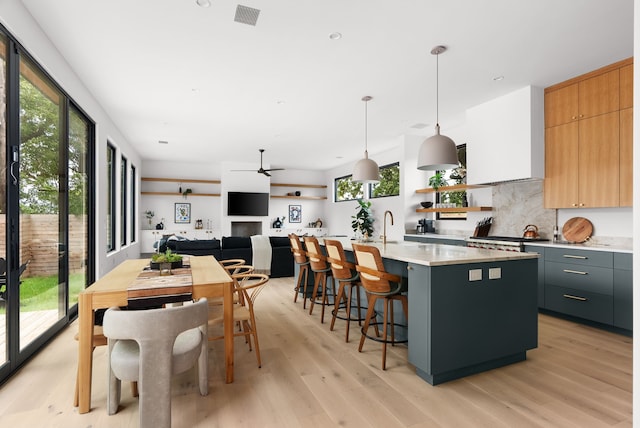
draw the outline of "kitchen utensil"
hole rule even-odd
[[[582,243],[589,239],[593,231],[593,224],[587,219],[583,217],[575,217],[568,220],[563,226],[562,233],[565,239],[570,242]]]
[[[525,226],[523,236],[523,238],[532,239],[539,238],[538,227],[535,225],[530,224],[530,225]]]

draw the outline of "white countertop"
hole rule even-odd
[[[537,254],[529,253],[491,250],[459,246],[402,241],[398,242],[389,242],[385,245],[376,241],[363,243],[379,248],[382,257],[390,259],[429,266],[438,266],[462,264],[491,262],[536,258]],[[341,242],[345,250],[352,251],[351,243],[357,241],[352,241],[348,238],[333,238]],[[318,239],[322,245],[322,238]]]
[[[536,246],[552,248],[561,248],[587,250],[600,251],[605,251],[627,253],[633,253],[632,244],[608,243],[601,243],[590,241],[583,243],[578,243],[543,241],[532,241],[523,243],[528,246]],[[443,235],[431,233],[425,234],[405,234],[405,236],[418,237],[423,237],[435,239],[452,240],[456,240],[465,241],[468,237],[459,235]]]

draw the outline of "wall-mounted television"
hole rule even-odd
[[[245,192],[228,192],[227,200],[228,204],[227,214],[230,216],[268,216],[269,206],[269,193]]]

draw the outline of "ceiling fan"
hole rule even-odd
[[[284,168],[276,168],[264,169],[263,166],[263,153],[266,149],[259,149],[260,153],[260,168],[257,170],[233,170],[236,171],[254,171],[260,174],[262,174],[268,177],[272,176],[269,172],[273,171],[284,170]]]

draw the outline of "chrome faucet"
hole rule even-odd
[[[383,241],[383,245],[386,245],[387,238],[386,231],[386,221],[387,215],[388,213],[391,219],[391,225],[393,225],[393,215],[391,211],[387,210],[386,210],[384,214],[383,221],[383,235],[382,239]]]

